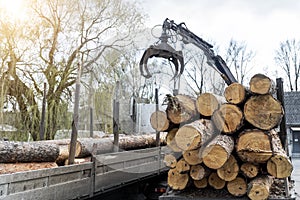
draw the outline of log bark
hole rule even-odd
[[[177,160],[175,156],[171,154],[167,154],[166,156],[165,154],[164,160],[165,161],[163,161],[166,166],[170,168],[175,168],[177,163]]]
[[[202,178],[204,179],[198,180],[194,180],[193,182],[195,187],[199,189],[202,189],[207,187],[208,183],[208,181],[206,177]]]
[[[184,151],[197,149],[198,148],[207,141],[213,137],[213,129],[211,121],[209,120],[200,119],[193,122],[189,124],[187,124],[181,127],[177,132],[175,136],[175,140],[177,145],[180,149]]]
[[[245,87],[242,84],[238,83],[232,83],[232,84],[226,87],[225,89],[224,96],[227,102],[233,104],[237,105],[243,103],[245,101],[247,94]]]
[[[208,181],[209,185],[213,187],[215,189],[221,189],[225,187],[226,182],[219,177],[216,172],[212,172],[209,176]]]
[[[170,125],[169,121],[167,117],[167,114],[163,111],[156,111],[152,113],[150,118],[150,122],[153,129],[157,131],[164,131],[168,129]]]
[[[224,104],[220,106],[220,108],[213,113],[212,120],[218,130],[226,134],[231,134],[237,131],[242,127],[243,123],[244,116],[242,110],[241,112],[240,108],[235,105],[229,104]]]
[[[96,154],[108,153],[113,151],[113,138],[101,138],[97,139],[91,138],[79,138],[77,141],[76,148],[75,157],[79,158],[91,156],[92,154]],[[145,135],[138,135],[124,136],[119,138],[119,148],[123,150],[129,150],[145,148],[154,147],[156,144],[156,134],[147,134]],[[165,143],[166,133],[160,133],[160,135],[161,145],[165,145]]]
[[[180,172],[180,174],[189,172],[190,168],[190,166],[184,159],[183,157],[182,159],[181,159],[176,163],[176,167],[175,167],[178,172],[179,174]]]
[[[274,179],[270,176],[265,175],[263,176],[257,177],[251,181],[250,182],[248,185],[248,189],[247,193],[248,197],[252,200],[263,200],[267,199],[270,193],[270,189],[273,183]]]
[[[262,74],[255,74],[250,80],[250,91],[255,94],[271,94],[275,92],[276,88],[274,81],[273,81],[268,77]]]
[[[177,152],[181,152],[181,150],[177,145],[175,140],[175,136],[178,130],[178,128],[173,128],[175,129],[170,130],[167,135],[166,137],[166,141],[167,145],[172,151]]]
[[[0,163],[0,174],[7,174],[19,172],[35,170],[41,169],[58,167],[58,165],[54,162],[30,162],[26,163]]]
[[[168,184],[172,189],[177,190],[182,190],[186,188],[188,184],[189,180],[189,175],[186,173],[181,174],[174,168],[175,169],[170,169],[168,173],[168,178],[167,180]]]
[[[230,156],[223,166],[221,168],[217,169],[217,173],[220,178],[226,181],[231,181],[235,179],[238,175],[239,171],[239,166],[237,162],[237,161],[233,155],[230,155]]]
[[[202,153],[202,155],[203,163],[208,167],[212,169],[217,169],[223,166],[228,159],[232,152],[234,147],[234,141],[232,137],[225,135],[219,135],[211,141],[204,149]]]
[[[184,151],[183,156],[183,157],[189,165],[197,165],[202,163],[202,158],[200,156],[200,148],[194,150],[190,150]]]
[[[189,121],[197,116],[196,106],[195,103],[195,99],[192,97],[185,95],[177,95],[174,97],[169,97],[168,102],[167,110],[166,110],[169,120],[175,124],[178,124]]]
[[[253,178],[256,177],[259,171],[259,168],[257,164],[255,164],[248,162],[246,162],[242,164],[241,167],[241,171],[245,176],[249,178]]]
[[[282,146],[281,141],[276,131],[274,130],[272,130],[271,132],[270,130],[272,148],[273,150],[273,156],[268,160],[267,165],[267,170],[269,174],[277,178],[285,178],[291,176],[291,174],[293,170],[293,166],[290,160]]]
[[[227,184],[227,188],[228,192],[234,196],[240,197],[246,194],[247,192],[247,183],[245,179],[241,177],[237,177],[233,180],[228,182]]]
[[[59,154],[59,149],[58,145],[54,144],[39,142],[20,142],[4,141],[0,141],[0,162],[3,163],[27,162],[55,162]]]
[[[258,163],[264,163],[268,161],[271,157],[272,156],[272,152],[269,135],[263,131],[256,129],[252,130],[247,130],[240,134],[240,135],[237,141],[236,150],[238,155],[241,160],[245,162]]]
[[[208,117],[212,116],[213,112],[219,108],[219,104],[220,105],[226,102],[225,98],[220,96],[215,95],[211,93],[202,93],[197,97],[196,104],[197,111],[202,115]]]
[[[200,180],[210,175],[211,171],[207,168],[201,165],[193,165],[192,167],[191,165],[190,172],[190,177],[194,180]]]
[[[280,102],[277,100],[272,96],[268,94],[267,95],[263,95],[253,96],[247,100],[244,106],[244,112],[245,118],[249,123],[258,128],[264,130],[268,130],[272,129],[277,126],[280,122],[283,115],[283,109]]]

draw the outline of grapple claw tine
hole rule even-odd
[[[175,69],[175,71],[174,75],[171,80],[174,80],[178,75],[178,62],[176,58],[173,57],[169,59],[174,65]]]
[[[139,64],[141,75],[145,77],[145,78],[149,78],[152,77],[152,76],[148,69],[147,64],[148,59],[151,52],[151,49],[148,49],[144,52]]]

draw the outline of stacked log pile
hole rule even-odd
[[[160,126],[160,131],[164,130],[168,132],[166,140],[168,146],[174,153],[166,155],[164,160],[166,165],[170,168],[168,175],[168,185],[175,190],[183,190],[193,185],[201,190],[202,188],[211,187],[217,190],[227,188],[228,192],[234,196],[238,197],[247,195],[251,199],[266,199],[269,195],[271,185],[275,179],[290,177],[293,167],[283,147],[279,138],[279,134],[276,130],[284,113],[283,108],[280,102],[271,95],[275,92],[273,81],[265,75],[257,74],[251,78],[249,90],[239,83],[233,83],[226,88],[223,98],[212,94],[206,93],[202,94],[196,98],[182,95],[172,97],[168,96],[168,106],[165,112],[161,111],[151,114],[157,116],[156,120],[161,121],[159,115],[162,114],[164,122]],[[178,126],[174,129],[170,128],[170,124]]]

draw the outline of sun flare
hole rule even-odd
[[[10,16],[11,19],[20,19],[24,18],[24,0],[0,0],[0,9],[1,13],[7,15],[5,16]]]

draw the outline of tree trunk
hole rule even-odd
[[[263,163],[267,162],[267,160],[271,158],[272,154],[272,151],[269,136],[268,134],[260,130],[254,129],[256,130],[248,130],[242,133],[239,137],[237,141],[236,149],[237,153],[241,160],[245,162],[258,163]]]
[[[272,147],[273,151],[273,156],[268,160],[267,165],[267,170],[269,174],[277,178],[285,178],[291,176],[292,170],[293,170],[293,166],[285,151],[282,146],[281,141],[276,131],[275,130],[271,130],[273,131],[270,131]]]
[[[177,145],[175,140],[175,136],[178,130],[178,128],[173,128],[175,129],[170,130],[167,135],[166,137],[166,141],[167,145],[172,151],[177,152],[181,152],[181,150]]]
[[[172,189],[177,190],[182,190],[186,188],[188,184],[189,180],[189,175],[186,173],[181,174],[174,168],[175,169],[170,169],[168,173],[168,181],[167,179],[168,184]]]
[[[245,118],[249,123],[258,128],[264,130],[269,130],[277,126],[280,122],[283,115],[283,109],[280,102],[277,100],[272,96],[268,94],[267,95],[263,95],[253,96],[246,101],[244,108],[244,112]]]
[[[76,147],[75,157],[79,158],[82,157],[87,157],[91,155],[92,154],[97,154],[108,153],[113,151],[113,138],[101,138],[97,139],[89,138],[78,138],[77,142]],[[154,147],[156,144],[156,134],[149,134],[145,135],[136,135],[126,136],[120,137],[119,144],[119,148],[123,150],[129,150],[145,148]],[[161,146],[165,144],[165,140],[166,134],[162,133],[160,135],[161,142]]]
[[[250,80],[250,91],[255,94],[271,94],[275,92],[276,91],[276,87],[274,81],[273,81],[268,77],[262,74],[255,74]]]
[[[227,183],[219,177],[216,172],[212,172],[214,173],[211,173],[208,179],[208,181],[209,185],[216,189],[220,189],[224,188],[225,184]]]
[[[41,142],[13,142],[1,141],[0,144],[0,162],[3,163],[27,162],[55,162],[59,154],[59,146],[55,144],[49,144]]]
[[[202,159],[199,154],[200,152],[200,148],[194,150],[190,150],[184,151],[183,156],[183,157],[189,165],[196,165],[202,163]]]
[[[237,176],[239,172],[239,166],[237,162],[237,161],[233,155],[230,155],[230,156],[223,166],[221,168],[217,169],[217,173],[220,178],[226,181],[230,181],[234,180]]]
[[[195,99],[189,96],[185,95],[177,95],[174,97],[169,97],[168,101],[167,114],[169,120],[175,124],[179,124],[185,122],[186,122],[194,118],[197,114],[195,102]]]
[[[184,151],[189,150],[193,150],[198,148],[207,141],[213,137],[213,129],[211,121],[209,120],[200,119],[193,122],[189,124],[187,124],[181,127],[177,132],[175,136],[175,140],[177,145],[180,149]]]
[[[237,105],[243,103],[245,100],[247,95],[245,87],[242,84],[238,83],[232,83],[232,84],[226,87],[225,89],[224,96],[227,102],[233,104]]]
[[[195,187],[199,189],[202,189],[207,187],[208,183],[207,179],[205,176],[203,179],[199,180],[194,180],[193,182]]]
[[[242,126],[244,117],[242,112],[239,107],[235,106],[237,105],[227,104],[222,104],[219,109],[215,111],[212,117],[212,120],[218,130],[222,132],[227,134],[231,134],[239,130]]]
[[[18,172],[35,170],[47,168],[51,168],[58,167],[56,163],[54,162],[29,162],[25,163],[0,163],[0,174],[7,174],[14,173]]]
[[[219,104],[220,105],[226,102],[225,98],[220,96],[215,95],[211,93],[202,93],[197,97],[196,106],[198,112],[202,115],[208,117],[212,116],[213,112],[219,108]]]
[[[227,184],[227,188],[228,192],[234,196],[240,197],[241,196],[245,195],[247,192],[247,183],[245,179],[241,177],[237,177],[233,180],[228,182]]]
[[[258,165],[248,162],[244,163],[241,166],[241,170],[244,175],[249,178],[252,178],[256,177],[259,171],[259,169]]]
[[[153,129],[157,131],[164,131],[168,129],[170,125],[169,121],[167,117],[167,114],[163,111],[156,111],[152,113],[150,118],[150,122]]]
[[[268,198],[270,191],[270,189],[272,185],[274,180],[273,179],[271,176],[264,175],[256,178],[251,181],[250,182],[248,185],[248,190],[247,194],[250,199],[253,200],[264,200]]]
[[[234,147],[234,141],[232,137],[225,135],[219,135],[211,141],[204,149],[202,153],[202,155],[203,163],[208,167],[212,169],[217,169],[223,166],[228,159],[232,152]]]

